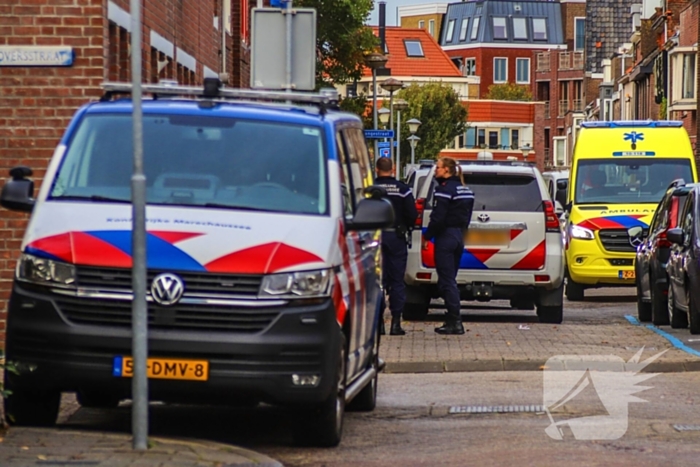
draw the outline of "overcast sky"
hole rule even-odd
[[[385,0],[386,6],[386,26],[397,26],[397,7],[407,5],[427,4],[442,3],[446,4],[459,2],[459,0]],[[378,25],[378,8],[379,0],[375,0],[375,8],[369,19],[369,25]]]

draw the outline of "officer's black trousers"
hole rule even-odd
[[[457,285],[456,278],[464,248],[464,229],[453,227],[448,227],[434,239],[435,245],[434,256],[438,278],[438,289],[445,302],[448,321],[455,322],[461,320],[460,302],[460,294]]]
[[[397,235],[394,231],[385,231],[382,235],[382,243],[383,279],[383,285],[389,297],[389,306],[392,317],[400,317],[404,308],[406,297],[406,289],[404,279],[407,261],[407,245],[405,239],[401,236]]]

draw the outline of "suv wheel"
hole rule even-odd
[[[537,314],[541,323],[558,324],[562,323],[563,317],[563,305],[559,305],[557,306],[538,306],[537,310]]]
[[[531,299],[514,297],[510,299],[510,304],[511,308],[519,310],[535,310],[534,301]]]
[[[336,382],[329,395],[313,413],[303,415],[306,419],[305,426],[295,432],[295,441],[302,446],[336,447],[341,441],[345,409],[346,361],[347,357],[345,336],[341,332],[340,349],[335,373],[333,377]]]
[[[20,426],[26,426],[47,427],[55,425],[59,410],[61,397],[61,393],[58,391],[29,390],[25,388],[16,388],[11,382],[11,378],[6,378],[5,385],[5,390],[13,392],[4,398],[4,410],[6,417],[10,424]]]
[[[665,325],[669,324],[669,309],[667,296],[661,286],[657,282],[655,275],[650,275],[651,313],[651,320],[654,325]]]
[[[642,301],[642,296],[640,287],[638,281],[636,286],[637,292],[637,306],[638,318],[640,322],[650,322],[652,318],[652,307],[651,303]]]
[[[692,291],[688,290],[688,312],[689,330],[691,334],[695,335],[700,334],[700,305],[694,297]],[[688,283],[687,280],[686,278],[686,283]]]
[[[568,278],[566,280],[565,294],[567,299],[572,302],[577,301],[584,301],[584,286],[575,282],[572,279]]]
[[[406,300],[402,316],[404,320],[411,321],[420,321],[425,320],[429,310],[430,300],[430,296],[425,287],[407,286],[406,289]]]

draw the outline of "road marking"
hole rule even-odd
[[[700,357],[700,351],[694,349],[688,346],[676,337],[666,332],[651,324],[644,326],[647,328],[658,334],[668,340],[672,345],[678,349],[697,357]],[[639,326],[640,322],[633,316],[629,315],[625,315],[625,317],[631,324]]]
[[[493,413],[520,413],[524,412],[533,413],[544,413],[545,409],[542,405],[511,405],[507,406],[450,406],[448,414],[470,414]]]

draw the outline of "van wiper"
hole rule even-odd
[[[54,200],[80,200],[101,201],[119,203],[129,203],[132,201],[129,199],[114,198],[100,195],[64,195],[60,196],[53,196],[49,199]]]
[[[222,203],[205,203],[203,207],[222,208],[237,210],[253,211],[268,212],[281,212],[277,210],[266,209],[247,206],[234,205]]]

